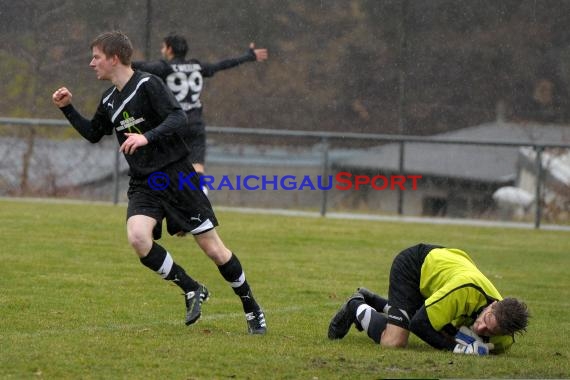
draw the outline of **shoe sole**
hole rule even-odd
[[[347,319],[346,314],[348,314],[348,300],[337,312],[331,321],[329,325],[328,334],[328,338],[332,340],[342,339],[346,335],[350,329],[351,322],[346,330],[343,334],[338,335],[339,325],[345,325],[344,320]],[[342,317],[339,316],[342,314]],[[338,316],[338,321],[337,319]]]
[[[336,340],[344,338],[350,330],[350,328],[357,318],[355,317],[351,321],[349,306],[348,306],[351,301],[355,299],[362,299],[364,302],[364,296],[358,292],[349,297],[348,299],[341,307],[334,316],[329,324],[328,333],[328,338],[332,340]],[[338,325],[346,325],[345,321],[348,321],[348,325],[345,332],[343,328],[344,333],[338,334],[338,327],[346,327]]]
[[[250,330],[247,332],[251,335],[265,335],[267,333],[267,329],[259,329],[257,330]]]

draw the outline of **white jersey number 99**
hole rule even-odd
[[[166,79],[166,84],[173,93],[178,101],[181,102],[185,100],[189,101],[193,104],[198,103],[201,91],[203,87],[203,77],[199,71],[194,71],[189,73],[181,72],[176,72],[169,75]],[[189,99],[186,98],[190,95]]]

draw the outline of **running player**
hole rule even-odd
[[[130,179],[128,192],[127,227],[128,240],[143,264],[160,275],[163,279],[172,281],[184,291],[186,306],[186,324],[191,325],[200,319],[202,304],[210,296],[207,288],[192,278],[173,259],[170,253],[157,243],[162,234],[162,222],[165,218],[170,235],[191,233],[198,245],[217,266],[221,274],[241,299],[249,334],[263,334],[267,331],[264,313],[253,296],[239,260],[223,243],[215,228],[218,223],[208,198],[199,188],[199,182],[188,156],[188,150],[179,135],[186,127],[186,115],[172,94],[158,77],[131,69],[132,46],[128,37],[120,32],[114,31],[101,34],[91,43],[92,55],[90,67],[94,69],[98,79],[110,81],[113,86],[104,92],[95,114],[91,120],[85,118],[71,105],[72,93],[64,86],[53,92],[52,100],[78,132],[91,143],[96,143],[105,135],[116,134],[122,152],[128,162]],[[181,186],[191,180],[192,186]],[[166,183],[170,186],[156,187]]]

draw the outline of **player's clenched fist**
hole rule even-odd
[[[53,93],[52,98],[53,103],[58,107],[61,108],[70,104],[71,104],[72,94],[66,87],[61,87]]]

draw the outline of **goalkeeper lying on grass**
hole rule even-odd
[[[406,347],[410,331],[435,348],[452,351],[459,354],[485,355],[505,352],[514,342],[514,334],[526,331],[529,315],[526,304],[514,298],[503,298],[489,280],[479,271],[468,254],[458,249],[445,248],[433,245],[419,244],[400,252],[395,258],[391,266],[388,299],[383,298],[367,289],[361,288],[345,302],[330,323],[328,333],[329,339],[342,339],[348,332],[353,323],[359,331],[366,331],[371,339],[385,347]]]

